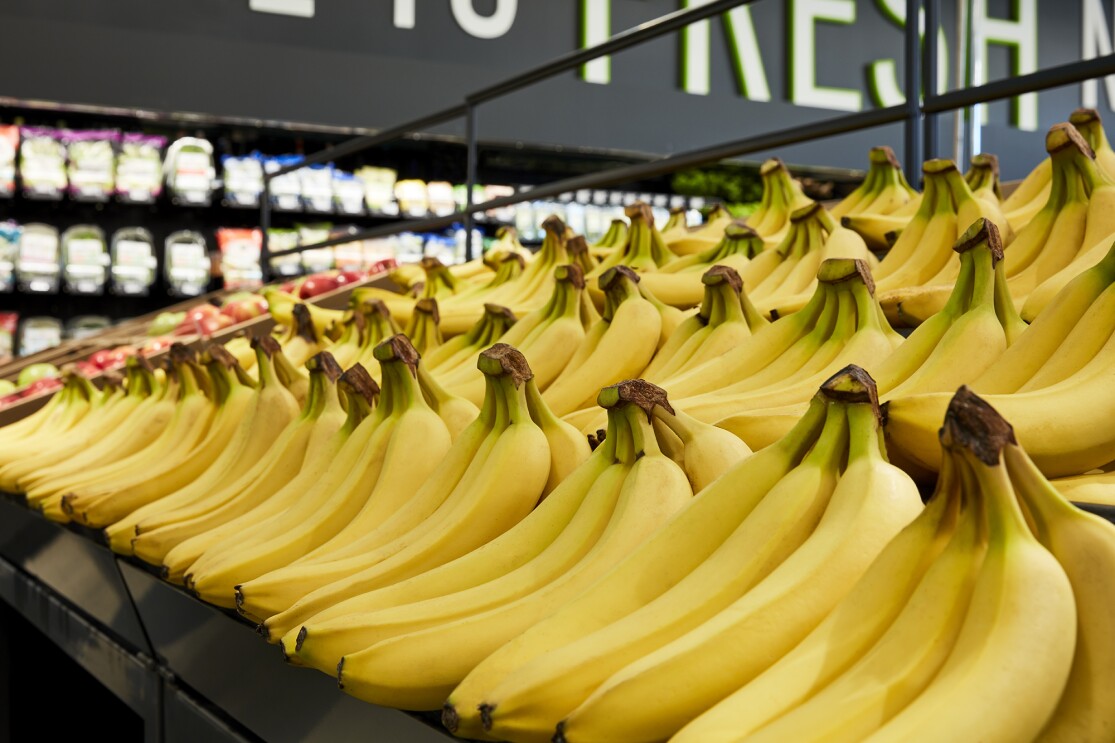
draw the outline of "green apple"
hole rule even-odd
[[[36,363],[23,368],[20,373],[17,382],[17,387],[22,388],[28,386],[41,379],[50,378],[57,378],[61,376],[59,369],[52,364],[46,363]]]
[[[13,392],[18,389],[16,385],[12,382],[8,380],[4,380],[0,379],[0,396],[5,396]]]
[[[152,337],[171,334],[178,325],[185,319],[186,312],[162,312],[154,319],[148,329],[147,334]]]

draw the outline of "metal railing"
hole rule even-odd
[[[906,0],[905,46],[906,101],[899,105],[859,112],[674,154],[645,162],[563,179],[477,204],[472,200],[477,174],[478,135],[475,112],[480,105],[562,74],[597,58],[620,52],[756,0],[716,0],[697,7],[676,11],[618,34],[597,45],[576,51],[465,96],[462,103],[367,136],[357,138],[309,156],[298,163],[265,175],[260,221],[263,236],[261,266],[265,281],[271,279],[271,258],[409,231],[429,231],[463,222],[466,236],[466,260],[475,257],[472,239],[475,213],[583,189],[597,188],[640,180],[766,150],[904,121],[904,165],[910,182],[917,182],[923,160],[937,155],[937,115],[1027,93],[1115,74],[1115,54],[1053,67],[1030,74],[940,94],[910,95],[910,91],[937,89],[937,45],[930,31],[938,25],[940,0]],[[281,251],[270,252],[267,233],[271,223],[270,180],[309,165],[331,161],[463,117],[465,121],[466,159],[466,201],[463,209],[443,216],[408,219]],[[924,8],[927,43],[921,44],[918,18]]]

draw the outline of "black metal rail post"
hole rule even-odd
[[[938,28],[940,24],[939,11],[939,0],[924,0],[925,8],[925,31],[923,55],[924,77],[924,89],[926,98],[936,95],[939,81],[938,74]],[[922,155],[925,159],[937,158],[939,122],[937,113],[927,113],[924,118],[924,145]],[[963,171],[963,164],[958,163]]]
[[[271,205],[270,201],[271,187],[270,180],[265,177],[263,181],[263,188],[260,197],[260,220],[261,240],[260,259],[261,279],[264,284],[269,283],[273,276],[270,258],[269,234],[271,222]]]
[[[477,178],[477,106],[469,102],[465,119],[467,147],[466,162],[466,191],[464,225],[466,233],[465,240],[465,260],[470,261],[477,257],[482,250],[474,250],[473,230],[475,222],[473,209],[474,201],[473,193]]]
[[[921,32],[919,20],[921,4],[921,0],[906,0],[905,51],[905,85],[906,103],[904,164],[908,181],[916,187],[920,182],[922,160],[921,103]]]

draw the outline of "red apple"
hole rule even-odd
[[[335,276],[331,276],[322,274],[317,274],[307,277],[300,287],[298,296],[302,299],[307,299],[336,289],[339,285]]]
[[[112,349],[102,349],[91,354],[85,362],[93,366],[97,369],[106,369],[110,367],[113,351]]]
[[[207,317],[211,317],[220,314],[220,309],[212,304],[207,303],[203,303],[190,308],[186,312],[185,321],[199,321]]]
[[[23,398],[23,391],[10,393],[0,398],[0,408],[4,408],[17,402]]]
[[[75,367],[76,371],[83,376],[89,378],[99,375],[102,370],[103,369],[90,361],[86,360],[76,362]]]
[[[362,281],[365,277],[364,271],[354,270],[348,271],[341,271],[334,277],[339,287],[341,286]]]
[[[218,314],[214,316],[202,319],[198,322],[199,334],[204,337],[208,337],[225,328],[230,327],[236,323],[233,319],[225,315]]]
[[[228,301],[222,306],[220,313],[230,318],[237,324],[268,313],[268,304],[263,297],[253,294],[247,294],[244,298]]]
[[[36,381],[27,386],[22,392],[23,397],[31,397],[45,392],[57,390],[63,386],[62,380],[58,378],[44,378]]]
[[[174,338],[165,335],[149,339],[140,351],[141,355],[147,357],[163,351],[175,342]]]

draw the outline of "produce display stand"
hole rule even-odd
[[[118,556],[96,540],[94,531],[52,524],[9,497],[0,498],[0,598],[28,620],[144,720],[145,741],[211,741],[219,743],[372,740],[435,743],[456,740],[438,727],[436,715],[423,717],[367,704],[338,692],[335,681],[315,671],[283,667],[278,649],[260,640],[251,624],[234,614],[210,606],[156,577],[143,565]]]

